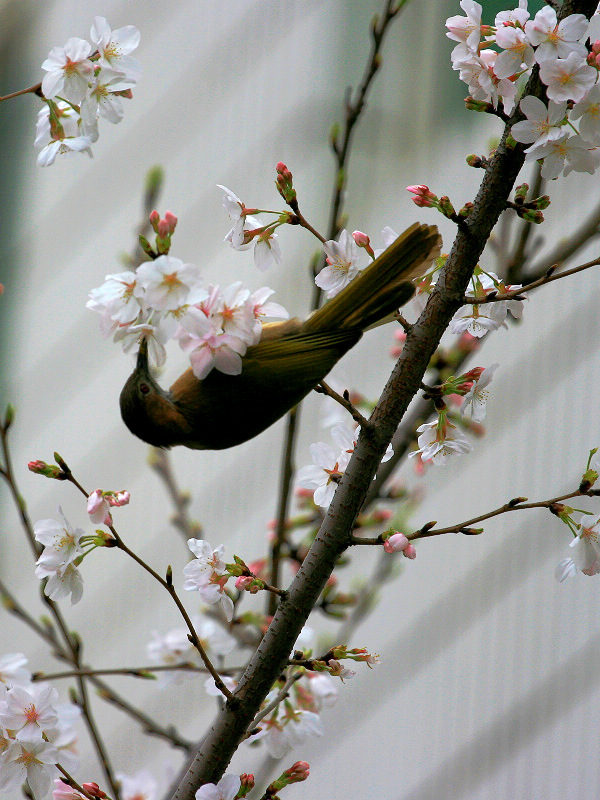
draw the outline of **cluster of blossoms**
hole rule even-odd
[[[356,445],[359,431],[358,427],[340,423],[331,428],[331,435],[341,452],[337,455],[329,444],[323,442],[311,443],[310,452],[314,465],[302,467],[298,472],[297,478],[300,487],[313,491],[315,504],[327,509],[335,492],[336,487],[349,462]],[[381,462],[389,460],[394,455],[390,444]]]
[[[473,446],[458,426],[449,419],[447,408],[439,408],[437,418],[417,428],[419,449],[408,454],[410,458],[418,456],[421,461],[431,461],[436,465],[445,465],[449,456],[466,454],[473,450]],[[498,364],[494,364],[485,369],[477,367],[456,378],[449,378],[440,388],[442,395],[463,397],[461,409],[462,414],[474,423],[479,423],[485,418],[488,388]]]
[[[497,275],[490,271],[484,271],[478,264],[475,268],[466,296],[470,302],[458,309],[450,323],[449,330],[453,333],[460,336],[466,332],[477,339],[481,338],[488,332],[508,327],[506,322],[509,312],[514,319],[521,319],[523,314],[523,303],[527,296],[520,294],[521,284],[508,285]],[[443,265],[445,259],[441,256],[422,277],[417,283],[416,294],[412,301],[417,312],[421,313],[433,288],[439,271]],[[519,299],[501,299],[509,294],[518,293]],[[416,189],[429,190],[424,186],[408,187],[412,192]],[[485,299],[492,295],[490,300]]]
[[[277,220],[265,226],[255,215],[261,211],[255,208],[247,208],[241,199],[225,186],[218,186],[224,190],[223,205],[234,225],[225,238],[235,250],[246,250],[254,244],[254,257],[256,266],[264,271],[273,263],[281,264],[281,249],[274,229],[290,221],[289,212],[262,212],[277,214]],[[338,239],[325,241],[322,246],[326,256],[326,266],[315,276],[315,284],[325,292],[328,299],[333,298],[360,273],[362,267],[358,264],[360,256],[360,248],[365,249],[371,258],[375,258],[399,236],[388,226],[382,231],[384,246],[376,251],[372,249],[369,237],[361,231],[354,231],[351,235],[345,229],[340,232]],[[277,164],[278,176],[289,173],[291,183],[291,175],[284,164]],[[282,191],[284,198],[289,199],[289,195]]]
[[[68,772],[78,769],[78,761],[75,755],[77,734],[73,725],[80,714],[79,708],[72,704],[60,705],[57,691],[49,683],[33,683],[31,674],[25,667],[27,660],[21,653],[0,656],[0,792],[16,790],[26,779],[36,800],[42,800],[46,797],[53,779],[58,774],[55,764],[60,763]]]
[[[520,108],[527,119],[512,126],[511,133],[515,140],[529,145],[526,151],[526,161],[543,159],[542,176],[548,180],[573,171],[593,173],[600,163],[600,86],[597,81],[600,65],[600,17],[597,13],[590,24],[583,14],[568,15],[559,24],[555,9],[547,5],[530,18],[527,0],[519,0],[519,7],[496,15],[494,26],[481,24],[482,6],[473,0],[461,0],[460,5],[467,16],[453,16],[446,21],[449,38],[458,42],[451,55],[453,67],[468,86],[471,94],[468,106],[479,109],[491,102],[495,109],[501,101],[506,113],[512,113],[518,101],[518,96],[535,64],[539,65],[539,76],[545,86],[548,105],[531,95],[520,100]],[[590,50],[584,45],[588,38],[591,42]],[[579,120],[579,131],[573,124]]]
[[[38,113],[35,146],[41,148],[37,161],[41,167],[53,164],[58,154],[84,152],[92,156],[91,146],[98,138],[98,124],[100,116],[114,124],[120,122],[123,116],[122,97],[131,98],[131,91],[141,76],[140,64],[130,53],[139,45],[140,33],[134,26],[128,26],[112,31],[104,17],[96,17],[90,31],[90,37],[96,48],[92,54],[92,46],[88,41],[71,37],[63,47],[54,47],[41,67],[47,72],[42,81],[42,90],[46,104]]]
[[[259,342],[264,317],[287,318],[289,313],[281,306],[267,300],[274,292],[266,286],[252,293],[238,281],[224,289],[211,285],[204,288],[198,268],[169,255],[163,254],[142,264],[135,270],[107,276],[103,285],[91,291],[87,307],[101,314],[100,326],[105,339],[114,334],[114,341],[120,341],[125,352],[134,348],[143,337],[147,340],[151,359],[160,367],[166,360],[165,342],[174,338],[188,355],[195,376],[203,380],[213,367],[227,374],[238,375],[242,368],[242,358],[248,347]],[[168,213],[164,219],[173,231],[177,219]],[[154,220],[155,229],[162,232],[161,221]]]

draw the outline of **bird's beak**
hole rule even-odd
[[[145,337],[141,340],[138,352],[137,361],[137,370],[148,374],[149,365],[148,367],[148,345],[147,338]]]

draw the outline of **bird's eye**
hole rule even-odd
[[[139,387],[141,392],[144,394],[147,394],[150,390],[149,386],[145,383],[141,383]]]

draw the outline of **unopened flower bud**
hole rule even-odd
[[[544,216],[542,211],[530,209],[531,210],[526,210],[518,215],[525,221],[535,224],[541,224],[544,220]]]
[[[240,778],[240,790],[238,791],[237,798],[243,798],[254,788],[255,782],[254,776],[255,775],[251,774],[244,773],[239,776]]]
[[[537,210],[541,210],[545,209],[550,205],[551,201],[549,195],[544,195],[537,198],[531,202],[531,206]]]
[[[475,154],[471,154],[466,157],[466,163],[470,166],[476,168],[481,168],[483,164],[483,159],[479,156]]]
[[[283,162],[277,162],[276,169],[277,174],[276,183],[277,188],[280,194],[288,205],[295,204],[297,197],[295,189],[293,187],[293,177],[291,172]]]
[[[416,195],[412,199],[415,204],[420,207],[437,207],[438,201],[437,196],[432,193],[426,185],[411,185],[405,188],[408,191]]]
[[[160,221],[160,216],[157,210],[153,210],[149,216],[149,220],[152,227],[155,233],[158,233],[158,225]]]
[[[293,764],[292,767],[288,768],[284,773],[289,779],[290,783],[300,782],[306,780],[309,776],[310,765],[304,761],[298,761]]]
[[[455,216],[455,210],[448,196],[443,196],[439,198],[439,204],[438,208],[446,217],[451,218]]]
[[[107,797],[106,793],[99,788],[98,784],[94,782],[84,783],[83,782],[82,786],[91,796],[99,798],[105,798]]]
[[[473,97],[469,96],[465,99],[465,106],[467,110],[471,110],[479,112],[489,112],[494,110],[492,104],[484,101],[475,100]]]
[[[66,476],[58,466],[54,465],[50,465],[41,460],[28,462],[28,469],[36,474],[44,475],[46,477],[61,480],[66,479]]]
[[[414,546],[410,543],[409,544],[405,549],[404,547],[403,552],[402,550],[404,556],[410,559],[415,559],[416,557],[416,550]]]
[[[383,544],[385,552],[390,554],[395,552],[404,551],[405,548],[409,546],[409,541],[404,534],[397,532],[389,537]]]
[[[529,190],[529,185],[526,183],[518,185],[515,189],[515,199],[520,198],[525,199]]]

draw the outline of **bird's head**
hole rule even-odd
[[[170,395],[161,388],[152,376],[148,361],[148,344],[145,338],[140,343],[136,367],[123,387],[120,397],[121,416],[127,427],[135,436],[152,445],[159,447],[170,447],[177,444],[183,444],[189,435],[189,427],[185,419],[170,399]]]

